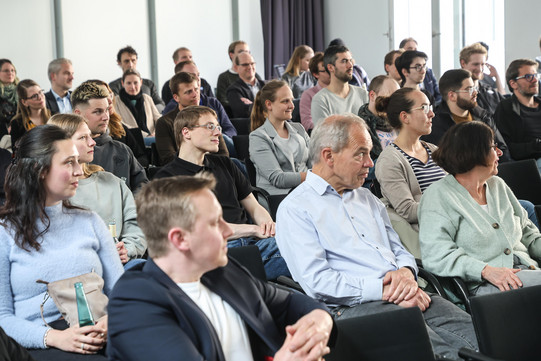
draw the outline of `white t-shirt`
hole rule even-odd
[[[196,304],[205,314],[211,322],[220,340],[226,361],[253,361],[253,357],[246,327],[244,322],[236,311],[225,301],[219,296],[211,291],[199,281],[188,283],[176,283]]]

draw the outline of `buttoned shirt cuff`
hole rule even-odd
[[[364,303],[374,301],[378,301],[382,299],[383,286],[382,279],[378,279],[374,278],[375,279],[365,279],[363,283],[363,291],[361,303]]]

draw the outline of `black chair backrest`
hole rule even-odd
[[[240,161],[245,161],[245,159],[249,158],[249,136],[247,135],[236,135],[238,136],[233,136],[233,141],[237,155],[237,159],[242,160]]]
[[[297,98],[293,100],[294,107],[295,107],[292,113],[292,117],[291,121],[300,123],[301,122],[300,111],[300,98]]]
[[[254,277],[259,279],[265,282],[267,281],[264,267],[260,252],[257,246],[253,245],[248,245],[248,246],[228,248],[228,255],[233,258],[248,270]]]
[[[338,334],[335,347],[331,349],[331,353],[324,358],[328,361],[347,361],[351,360],[374,361],[387,361],[391,360],[410,361],[434,361],[435,359],[422,313],[418,307],[412,307],[355,318],[341,319],[337,321]]]
[[[498,165],[498,176],[504,180],[511,189],[517,198],[528,200],[535,205],[541,205],[541,177],[534,159],[528,159],[526,160],[506,162]]]
[[[471,297],[472,318],[476,332],[481,353],[488,356],[509,361],[528,360],[540,359],[539,343],[541,339],[541,313],[539,309],[541,302],[541,286],[532,286],[516,290],[487,295]]]
[[[286,65],[284,64],[274,64],[273,69],[274,67],[274,73],[276,78],[279,79],[280,79],[285,72]]]
[[[247,135],[251,132],[250,126],[251,128],[250,118],[230,118],[231,121],[236,130],[238,135]]]
[[[247,171],[249,180],[252,186],[256,187],[256,171],[255,166],[248,156],[245,160],[246,169]]]
[[[279,205],[282,201],[288,194],[280,194],[278,195],[269,195],[268,198],[268,202],[269,212],[273,220],[276,221],[276,215]]]

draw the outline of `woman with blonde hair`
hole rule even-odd
[[[15,67],[9,59],[0,59],[0,127],[1,125],[0,134],[0,138],[4,135],[8,134],[8,127],[11,120],[16,113],[18,99],[16,89],[19,80],[17,76]]]
[[[49,109],[47,109],[43,90],[41,88],[36,82],[30,79],[27,79],[20,81],[16,88],[18,97],[17,113],[11,120],[11,133],[12,146],[14,146],[18,139],[29,130],[37,126],[45,124],[51,115]]]
[[[308,152],[309,137],[301,123],[292,123],[288,122],[291,118],[294,107],[292,93],[286,82],[281,80],[272,80],[259,91],[254,101],[251,117],[251,127],[252,131],[249,136],[249,150],[250,158],[257,170],[256,185],[272,194],[285,194],[305,180],[307,171],[310,167]]]
[[[56,114],[49,120],[50,124],[56,125],[63,129],[75,144],[79,153],[79,160],[83,173],[79,180],[79,186],[77,192],[70,200],[73,204],[84,207],[96,212],[109,227],[113,237],[117,240],[116,246],[122,263],[126,270],[141,262],[141,258],[145,254],[147,244],[144,236],[137,223],[134,197],[125,182],[111,173],[104,171],[102,167],[92,164],[95,141],[91,138],[91,133],[83,117],[73,114]]]
[[[285,72],[282,76],[282,80],[286,81],[291,90],[293,88],[293,95],[296,99],[300,97],[305,90],[315,85],[316,81],[309,71],[309,64],[310,60],[314,55],[314,51],[308,45],[300,45],[295,48],[286,68]]]

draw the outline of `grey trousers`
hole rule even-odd
[[[524,287],[532,286],[541,285],[541,270],[535,270],[523,269],[516,274],[522,282]],[[470,291],[471,295],[476,295],[474,296],[483,295],[497,293],[501,292],[498,287],[495,286],[488,282],[484,282],[476,288]]]
[[[477,340],[470,315],[465,312],[450,302],[437,295],[430,294],[432,301],[429,307],[423,314],[427,327],[428,334],[435,353],[446,358],[459,360],[458,350],[463,347],[478,350]],[[394,310],[401,307],[392,303],[381,301],[375,301],[350,307],[335,307],[331,311],[335,320],[343,318],[350,318],[374,314]]]

